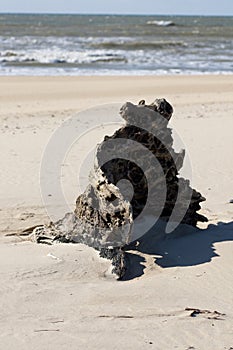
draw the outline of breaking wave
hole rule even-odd
[[[24,54],[20,53],[16,53],[9,55],[6,53],[0,53],[0,63],[1,63],[7,66],[33,66],[44,67],[42,66],[51,67],[63,66],[70,67],[74,67],[82,65],[102,64],[107,63],[109,64],[114,63],[127,63],[127,59],[123,54],[122,56],[111,54],[87,54],[82,54],[71,52],[65,54],[65,58],[58,54],[55,55],[47,51],[43,54],[40,52],[33,53],[32,55]]]
[[[148,21],[147,24],[150,25],[163,26],[161,27],[175,26],[176,24],[174,22],[170,21],[159,20],[155,20],[153,21]]]

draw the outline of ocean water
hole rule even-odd
[[[0,75],[120,75],[199,74],[226,74],[233,73],[233,17],[147,16],[89,15],[32,15],[0,14]]]

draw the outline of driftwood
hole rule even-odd
[[[196,227],[197,221],[208,221],[205,217],[197,213],[200,208],[200,202],[205,200],[200,193],[191,188],[188,180],[178,177],[178,173],[183,164],[184,150],[178,153],[174,151],[172,133],[168,126],[173,110],[172,106],[164,99],[159,99],[150,105],[146,105],[144,100],[140,101],[138,105],[127,103],[121,107],[120,113],[126,124],[111,136],[105,136],[104,140],[97,148],[94,171],[90,176],[90,183],[85,192],[77,198],[75,212],[66,214],[64,218],[47,226],[39,226],[33,230],[33,235],[38,243],[64,242],[83,243],[96,249],[100,252],[100,256],[111,259],[114,267],[113,271],[120,279],[124,276],[126,269],[125,251],[136,244],[140,244],[141,236],[147,231],[135,234],[134,229],[138,220],[150,216],[168,222],[173,214],[175,207],[177,221]]]

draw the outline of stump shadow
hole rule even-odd
[[[121,280],[124,281],[131,280],[141,276],[145,273],[143,272],[145,267],[144,264],[146,262],[145,258],[142,257],[136,254],[126,252],[125,256],[127,269],[125,274]]]
[[[139,245],[129,247],[130,251],[151,255],[155,257],[155,263],[161,267],[166,268],[171,267],[194,266],[209,262],[215,257],[219,256],[215,250],[214,244],[220,242],[233,241],[233,222],[225,223],[219,221],[217,225],[211,224],[205,229],[200,229],[188,226],[189,225],[180,225],[173,234],[167,235],[161,231],[161,224],[158,228],[156,225],[139,240]],[[127,262],[127,274],[123,280],[129,280],[143,275],[145,267],[144,263],[145,259],[139,256],[135,257],[136,254],[128,253],[126,248]],[[138,264],[141,266],[136,266]]]

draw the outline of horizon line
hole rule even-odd
[[[174,16],[201,17],[233,17],[233,14],[229,15],[230,14],[166,14],[162,13],[150,14],[141,13],[143,14],[133,13],[88,13],[68,12],[12,12],[14,11],[6,12],[0,12],[1,15],[71,15],[102,16]]]

